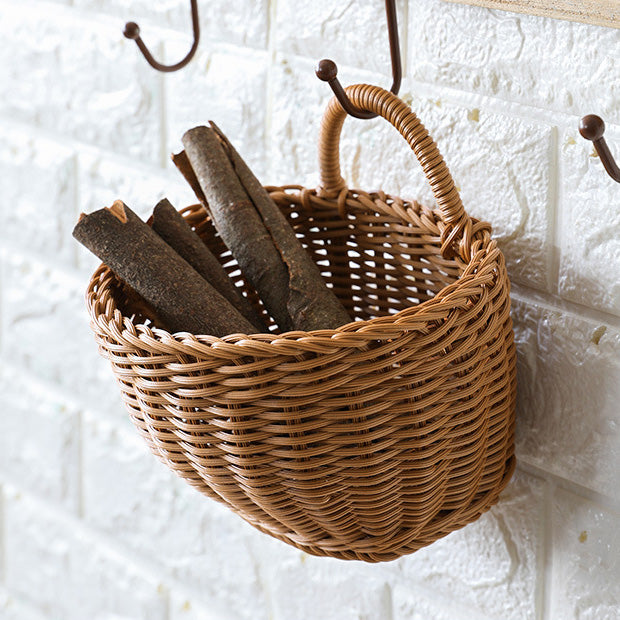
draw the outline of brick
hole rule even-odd
[[[553,504],[552,575],[551,604],[549,618],[578,618],[582,620],[615,620],[620,614],[620,533],[618,526],[620,515],[566,491],[557,491]]]
[[[576,130],[566,130],[563,135],[560,147],[561,167],[561,190],[559,204],[562,225],[561,230],[559,293],[565,298],[578,303],[620,315],[620,222],[618,195],[618,185],[606,173],[590,142],[583,139]],[[620,129],[609,127],[605,135],[611,148],[620,141]]]
[[[314,76],[314,66],[310,61],[278,55],[273,70],[274,94],[270,120],[271,130],[270,157],[271,161],[270,180],[275,184],[301,184],[309,188],[315,188],[319,182],[318,155],[318,142],[321,120],[329,102],[333,95],[329,87]],[[344,124],[341,143],[341,162],[344,176],[351,187],[373,188],[383,181],[386,189],[395,192],[394,171],[399,171],[401,160],[404,166],[410,165],[410,160],[403,156],[397,162],[388,160],[379,150],[381,132],[391,135],[383,120],[362,121],[349,117]],[[386,83],[383,75],[353,69],[348,74],[351,83]],[[371,144],[374,167],[379,159],[379,170],[375,170],[362,159],[372,156],[361,149],[364,143]],[[359,178],[362,169],[375,175],[371,178]],[[401,145],[403,155],[408,152]],[[392,136],[396,144],[398,136]],[[406,174],[397,178],[402,181]]]
[[[122,199],[137,213],[144,219],[149,217],[155,204],[164,197],[180,207],[197,201],[194,194],[179,173],[174,170],[131,166],[125,161],[112,158],[95,150],[82,151],[79,158],[80,206],[81,211],[89,212],[111,204],[116,199]]]
[[[27,373],[31,373],[36,379],[52,383],[59,389],[64,389],[73,397],[87,402],[100,411],[116,411],[124,417],[124,408],[109,364],[99,356],[93,335],[88,324],[88,317],[84,302],[84,293],[87,282],[68,273],[52,269],[40,262],[30,261],[16,255],[6,259],[3,270],[2,325],[4,357]]]
[[[269,581],[271,585],[270,598],[274,620],[287,620],[291,618],[320,618],[326,620],[356,620],[360,618],[389,618],[391,614],[391,604],[390,587],[382,572],[369,570],[370,565],[365,566],[360,563],[345,563],[335,560],[312,558],[303,554],[297,554],[295,558],[280,562],[273,567],[273,573]]]
[[[474,217],[492,222],[495,237],[505,255],[511,279],[537,289],[547,289],[550,276],[550,240],[553,236],[549,173],[552,129],[545,125],[502,114],[463,107],[446,102],[413,96],[405,83],[401,94],[429,130],[444,156],[462,196],[465,208]],[[309,82],[310,69],[305,62],[281,60],[277,66],[274,79],[276,91],[289,93],[289,97],[274,101],[272,151],[273,166],[272,175],[277,183],[316,184],[318,126],[329,96],[321,83]],[[413,154],[402,137],[384,120],[361,122],[350,118],[345,121],[340,151],[343,175],[350,187],[368,190],[382,189],[405,198],[415,198],[427,204],[435,204],[430,188]]]
[[[69,235],[75,220],[75,199],[76,185],[75,158],[73,150],[57,142],[36,136],[32,133],[11,127],[9,123],[1,123],[0,128],[2,139],[0,146],[0,178],[12,181],[3,183],[2,205],[0,209],[3,225],[3,243],[19,248],[27,248],[34,254],[53,256],[57,259],[71,265],[75,260],[75,248]]]
[[[539,531],[542,515],[543,484],[536,478],[519,472],[501,495],[499,503],[473,523],[400,560],[401,577],[405,583],[435,591],[439,596],[459,602],[466,608],[476,609],[475,619],[486,616],[506,619],[525,620],[537,618],[536,590],[539,577],[537,573],[541,544]]]
[[[17,599],[9,593],[0,589],[0,614],[3,620],[47,620],[40,612],[27,603],[22,600]]]
[[[518,358],[517,455],[546,470],[613,497],[620,498],[616,476],[620,465],[620,416],[617,408],[620,397],[620,333],[611,327],[518,301],[513,306]]]
[[[37,10],[23,10],[20,3],[1,3],[0,11],[4,44],[0,50],[0,82],[4,85],[0,108],[1,114],[43,127],[66,139],[71,138],[123,153],[142,161],[161,162],[159,78],[134,52],[135,44],[123,38],[116,24],[100,19],[85,22],[58,6],[37,5]]]
[[[268,164],[266,155],[265,131],[267,99],[267,74],[268,54],[247,50],[214,52],[203,48],[188,67],[180,72],[171,74],[166,83],[168,120],[168,152],[176,152],[182,149],[181,139],[183,134],[192,127],[206,124],[210,119],[217,123],[251,167],[259,179],[263,179]],[[167,54],[171,59],[179,56],[184,48],[170,40]]]
[[[0,369],[0,409],[3,413],[3,432],[0,436],[0,476],[11,483],[27,490],[48,501],[63,505],[68,510],[77,512],[79,503],[79,413],[74,405],[53,394],[44,386],[38,384],[26,375],[21,375],[2,365]]]
[[[101,530],[115,535],[122,541],[156,556],[160,554],[166,556],[174,552],[174,548],[191,549],[195,539],[199,538],[205,516],[203,509],[195,513],[195,508],[200,507],[198,503],[188,504],[188,498],[192,495],[186,492],[181,481],[151,454],[144,442],[133,429],[124,429],[87,411],[84,420],[84,517],[87,522]],[[175,541],[178,532],[184,532],[183,538]],[[182,507],[177,508],[175,502],[184,502]],[[153,546],[153,540],[157,540],[157,546]],[[203,499],[196,493],[198,501]]]
[[[10,492],[5,499],[7,543],[6,556],[6,586],[18,596],[26,597],[38,606],[43,613],[66,620],[82,620],[86,618],[121,616],[139,620],[166,620],[166,589],[160,581],[150,576],[129,558],[118,554],[105,544],[94,539],[80,528],[58,516],[49,514],[36,501]]]
[[[620,34],[618,30],[554,19],[447,3],[440,0],[421,0],[410,13],[409,28],[409,58],[410,76],[425,83],[447,86],[574,115],[582,116],[594,109],[610,122],[619,123],[620,109],[617,104],[620,94],[620,82],[602,77],[612,74],[616,65]],[[601,88],[601,80],[605,80],[605,88]]]
[[[151,454],[136,433],[130,434],[95,416],[86,415],[84,449],[84,518],[93,526],[113,536],[128,548],[152,559],[166,575],[201,593],[202,597],[229,611],[232,616],[241,619],[266,617],[264,596],[259,582],[250,544],[251,539],[261,535],[224,507],[200,494],[178,478]]]
[[[479,611],[468,607],[459,599],[453,599],[449,596],[442,597],[423,588],[416,588],[408,584],[397,583],[392,587],[393,614],[390,620],[488,620],[480,615]]]
[[[170,612],[170,620],[237,620],[238,616],[232,615],[229,610],[223,609],[214,604],[212,600],[207,602],[198,602],[195,595],[181,594],[173,591],[171,595]],[[252,607],[254,601],[247,601],[248,606]],[[255,619],[260,616],[254,616]]]
[[[492,223],[494,236],[505,255],[510,279],[534,288],[548,289],[550,253],[549,244],[552,235],[552,215],[550,208],[549,156],[551,144],[551,128],[537,123],[531,123],[519,118],[476,109],[466,108],[443,101],[419,98],[404,90],[403,97],[426,126],[442,153],[460,192],[466,210],[471,216]],[[367,126],[351,139],[345,161],[353,179],[357,176],[371,187],[396,188],[396,194],[433,205],[435,201],[420,166],[400,135],[385,120],[379,129]],[[357,140],[362,144],[361,155]]]
[[[329,87],[314,76],[314,67],[310,61],[286,58],[279,55],[273,67],[273,89],[274,93],[270,118],[269,153],[270,169],[268,173],[269,182],[277,185],[292,184],[300,184],[313,189],[318,183],[317,143],[319,132],[320,121],[326,105],[332,95]]]
[[[281,52],[303,56],[316,63],[323,58],[333,59],[341,69],[346,65],[381,72],[391,77],[391,69],[385,10],[384,4],[368,0],[363,0],[353,3],[334,3],[326,0],[310,3],[278,2],[277,7],[275,30],[276,38],[276,49]],[[397,4],[397,13],[400,35],[403,40],[406,23],[405,16],[405,1],[399,0]],[[340,78],[345,84],[349,83],[349,73],[345,70],[340,73]]]
[[[225,0],[212,0],[208,6],[199,4],[199,10],[202,46],[209,46],[213,41],[230,43],[257,48],[265,48],[267,44],[268,20],[268,0],[240,0],[232,6]],[[189,35],[192,31],[190,4],[187,0],[163,0],[155,3],[149,0],[134,0],[129,7],[124,0],[74,0],[73,4],[77,7],[104,12],[114,17],[138,22],[143,28],[144,41],[150,41],[153,34],[153,28],[169,27]],[[188,40],[186,52],[190,47],[192,40]],[[177,60],[184,58],[182,53]]]

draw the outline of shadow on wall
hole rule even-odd
[[[620,334],[611,328],[555,311],[535,307],[516,301],[512,306],[518,355],[517,456],[525,461],[608,495],[617,497],[617,474],[620,468],[620,421],[618,415],[618,404],[620,400]]]

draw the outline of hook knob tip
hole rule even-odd
[[[592,114],[583,117],[580,122],[579,127],[580,134],[586,139],[593,141],[598,140],[603,137],[605,130],[605,123],[599,116]]]
[[[323,81],[329,82],[336,79],[338,71],[336,63],[331,60],[327,59],[323,59],[318,62],[317,67],[315,72],[318,78]]]
[[[127,22],[123,33],[126,38],[134,40],[138,39],[140,36],[140,28],[138,24],[134,22]]]

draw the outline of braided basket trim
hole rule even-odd
[[[464,311],[471,299],[484,294],[484,290],[497,285],[498,280],[509,286],[507,279],[503,282],[501,276],[505,269],[504,258],[495,241],[490,238],[490,225],[476,222],[472,230],[471,260],[466,264],[456,258],[463,275],[439,291],[433,298],[407,308],[389,316],[380,316],[366,320],[356,320],[333,330],[318,330],[310,332],[294,331],[278,334],[233,334],[220,338],[208,335],[195,335],[187,333],[170,334],[167,330],[135,323],[119,311],[113,299],[119,282],[103,263],[91,278],[86,296],[87,307],[92,320],[113,339],[123,337],[137,346],[159,352],[170,346],[175,351],[196,355],[209,349],[209,355],[239,355],[238,347],[245,348],[244,353],[250,355],[287,354],[292,355],[299,351],[292,343],[298,343],[302,349],[325,353],[334,348],[360,347],[369,341],[392,339],[409,332],[427,334],[434,329],[436,324],[459,310]],[[357,190],[345,191],[347,205],[351,208],[372,209],[379,213],[385,212],[388,200],[393,200],[395,214],[402,218],[414,231],[426,229],[429,241],[438,240],[441,234],[441,221],[434,212],[415,203],[408,203],[380,193],[380,197]],[[315,190],[305,190],[296,185],[266,188],[277,203],[289,202],[307,204],[309,200],[324,205],[334,201],[319,197]],[[182,211],[193,220],[202,208],[196,205]],[[417,213],[418,209],[422,211],[424,219]]]

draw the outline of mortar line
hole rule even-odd
[[[168,130],[169,126],[168,119],[168,100],[167,100],[169,89],[166,84],[166,74],[162,72],[158,72],[158,91],[160,103],[160,124],[159,128],[160,134],[160,167],[166,170],[167,166],[168,138]],[[162,52],[166,63],[168,50],[165,40],[162,40],[160,44],[160,52]]]
[[[394,606],[392,585],[393,584],[386,580],[385,586],[386,598],[384,610],[384,620],[393,620],[394,614]]]
[[[552,482],[555,487],[571,493],[598,505],[608,511],[615,513],[620,513],[620,500],[604,494],[572,480],[561,476],[552,471],[544,469],[530,462],[525,458],[517,455],[519,469],[524,472]]]
[[[575,302],[567,300],[556,295],[528,288],[516,283],[511,283],[511,297],[519,301],[535,305],[549,311],[560,312],[591,323],[604,323],[615,329],[620,329],[620,316]]]
[[[91,413],[103,419],[107,422],[115,425],[116,428],[127,428],[120,424],[118,418],[111,414],[109,410],[105,409],[98,409],[92,406],[92,398],[76,396],[72,396],[68,390],[63,388],[59,388],[53,381],[40,377],[33,377],[29,369],[18,362],[11,360],[10,365],[17,375],[27,377],[29,382],[38,389],[46,392],[49,396],[51,400],[55,400],[61,402],[69,407],[78,411]],[[0,369],[10,364],[3,354],[0,357]],[[119,401],[119,407],[123,408],[123,403]]]
[[[143,161],[127,155],[122,152],[99,146],[93,143],[83,142],[71,137],[57,133],[45,127],[14,118],[7,114],[0,114],[0,129],[4,125],[8,125],[13,129],[28,135],[32,139],[44,140],[56,143],[58,147],[67,150],[73,150],[79,159],[80,153],[86,153],[92,155],[98,155],[104,158],[112,160],[116,163],[128,167],[137,172],[156,175],[162,175],[162,170],[159,163]],[[165,170],[169,177],[173,177],[169,170]]]
[[[85,515],[85,486],[86,482],[85,477],[85,455],[84,450],[85,440],[84,415],[83,411],[80,407],[77,412],[77,433],[79,445],[78,446],[78,464],[77,462],[78,474],[77,503],[77,514],[80,519],[83,520]]]
[[[170,588],[166,583],[163,583],[159,586],[164,589],[158,593],[164,600],[162,607],[163,607],[163,620],[170,620],[172,617],[172,600]]]
[[[537,528],[539,539],[536,556],[535,567],[535,573],[534,612],[536,620],[554,620],[548,616],[548,601],[550,586],[550,570],[552,534],[551,530],[552,498],[555,486],[548,472],[524,464],[518,457],[517,471],[524,472],[541,480],[543,487],[543,495],[541,503],[541,518]]]
[[[551,149],[549,167],[549,203],[552,209],[551,216],[551,223],[552,229],[546,241],[548,247],[547,252],[547,264],[548,268],[547,279],[548,290],[553,294],[558,294],[559,288],[561,243],[563,224],[563,219],[560,208],[561,186],[560,180],[561,176],[560,167],[558,127],[553,127],[551,131]]]
[[[80,160],[77,150],[73,150],[72,157],[72,164],[74,181],[73,194],[73,207],[72,211],[74,222],[77,222],[81,211],[80,205],[81,201],[81,182],[80,175],[81,171]],[[73,239],[72,238],[67,242],[71,243],[71,252],[70,257],[71,263],[77,270],[79,267],[79,257],[78,246],[76,243],[72,243]]]
[[[5,295],[4,286],[6,263],[5,249],[3,244],[0,244],[0,357],[3,356],[5,347],[5,321],[3,317],[6,317],[6,309],[4,306],[4,299]]]
[[[277,0],[270,0],[267,9],[267,66],[265,102],[264,134],[264,146],[268,154],[268,164],[266,172],[269,179],[273,180],[273,165],[274,155],[273,151],[274,143],[272,133],[273,129],[274,99],[274,93],[275,89],[274,82],[275,63],[277,54],[276,43]]]
[[[415,4],[416,0],[405,0],[403,3],[403,23],[401,31],[403,36],[401,38],[401,60],[403,72],[403,76],[408,76],[409,64],[410,22],[409,18],[410,14],[410,5]]]
[[[431,98],[441,97],[448,102],[461,107],[474,104],[492,113],[501,114],[523,119],[533,123],[559,126],[561,128],[570,128],[578,135],[578,121],[580,117],[578,112],[567,112],[560,108],[547,107],[514,99],[510,99],[451,85],[425,81],[419,78],[410,78],[407,84],[415,89],[416,96]],[[606,137],[608,131],[610,139],[618,133],[619,123],[611,121],[606,121]],[[590,148],[585,140],[585,148]]]
[[[4,484],[0,483],[0,581],[6,588],[7,573],[6,546],[8,539],[6,528],[6,508]]]
[[[551,608],[553,580],[553,535],[554,531],[553,518],[553,498],[555,493],[556,485],[548,478],[545,482],[545,494],[543,508],[543,543],[542,558],[543,566],[540,574],[542,581],[540,592],[540,598],[537,602],[539,607],[540,620],[552,620],[550,614]]]

